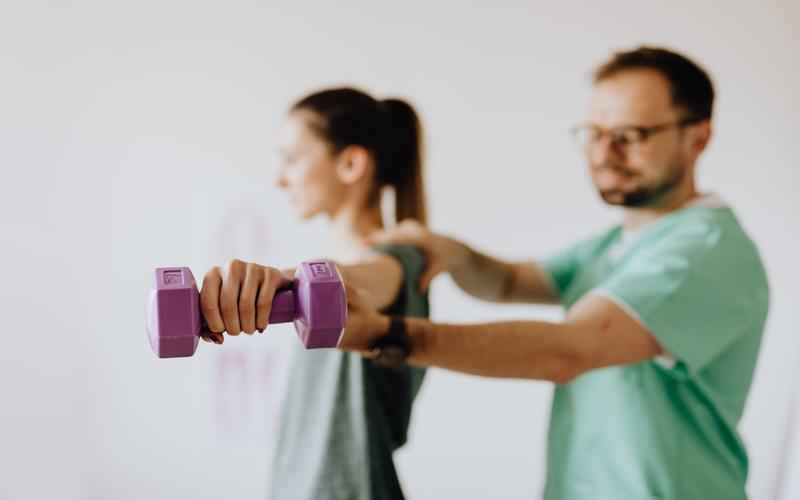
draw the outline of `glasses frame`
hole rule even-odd
[[[621,151],[626,151],[632,147],[637,147],[645,143],[654,135],[663,131],[675,128],[680,129],[703,121],[706,119],[690,116],[679,120],[650,126],[632,125],[626,125],[605,129],[596,125],[586,124],[577,125],[571,128],[570,132],[576,144],[582,148],[586,149],[598,143],[603,137],[608,136],[610,145]],[[588,135],[586,139],[581,139],[581,134],[585,132],[594,132],[595,138]]]

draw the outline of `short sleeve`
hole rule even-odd
[[[615,228],[603,234],[579,242],[565,249],[542,260],[538,263],[550,278],[551,282],[559,297],[563,297],[566,292],[586,262],[595,255],[602,248],[619,233],[619,229]]]
[[[752,330],[755,323],[762,320],[765,307],[766,288],[755,273],[743,267],[761,266],[759,262],[751,262],[746,253],[738,250],[736,238],[727,239],[721,226],[705,221],[689,224],[675,230],[633,255],[593,291],[607,295],[642,322],[657,339],[665,350],[694,373],[700,371],[743,334]]]

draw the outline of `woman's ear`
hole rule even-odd
[[[340,181],[345,184],[353,184],[366,177],[372,167],[372,160],[370,152],[362,146],[354,145],[345,147],[339,154],[336,163],[336,172]]]

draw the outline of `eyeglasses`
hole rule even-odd
[[[696,117],[688,117],[678,121],[651,126],[621,126],[608,129],[589,124],[578,125],[571,129],[572,136],[578,146],[585,149],[595,144],[605,136],[609,136],[609,141],[612,146],[624,151],[642,144],[655,134],[673,128],[682,128],[703,120]]]

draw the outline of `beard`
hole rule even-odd
[[[648,207],[657,205],[680,185],[684,178],[687,170],[681,163],[673,162],[662,177],[650,183],[637,185],[634,189],[625,190],[619,189],[597,189],[601,197],[608,205],[636,208]],[[609,169],[620,175],[633,178],[636,174],[623,167],[617,166],[605,166]]]

